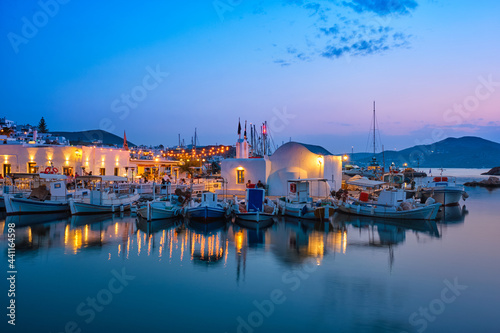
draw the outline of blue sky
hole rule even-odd
[[[377,114],[381,140],[386,149],[399,149],[452,136],[475,135],[500,142],[500,46],[498,42],[500,3],[493,1],[433,1],[413,0],[277,1],[212,0],[183,2],[163,1],[30,1],[3,0],[0,4],[2,110],[1,114],[20,123],[36,124],[43,115],[51,130],[70,130],[105,129],[120,135],[126,130],[128,139],[134,143],[175,145],[179,133],[188,142],[197,127],[200,144],[235,143],[238,116],[256,124],[268,120],[275,143],[292,140],[321,145],[336,153],[367,150],[373,100],[377,100]]]

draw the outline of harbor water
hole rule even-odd
[[[271,227],[261,230],[246,229],[231,221],[220,221],[207,225],[178,220],[146,222],[130,215],[67,216],[63,215],[9,216],[0,218],[0,245],[5,275],[8,270],[8,225],[15,222],[16,246],[15,328],[7,323],[8,317],[3,315],[0,332],[246,332],[499,332],[500,328],[500,189],[466,188],[469,197],[458,206],[446,207],[437,221],[393,221],[336,214],[328,223],[278,218]],[[457,183],[488,178],[479,174],[487,170],[469,169],[448,169],[443,174],[457,176]],[[3,280],[2,307],[7,314],[9,284]]]

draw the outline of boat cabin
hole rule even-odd
[[[265,190],[261,188],[248,188],[246,194],[246,211],[249,212],[253,212],[258,211],[263,212],[264,208]]]
[[[13,173],[11,177],[14,184],[18,180],[18,187],[20,190],[27,189],[31,189],[31,196],[36,197],[41,200],[45,200],[50,197],[53,201],[57,198],[61,199],[72,196],[72,193],[68,193],[66,186],[66,182],[67,176],[58,174],[48,174],[42,173],[38,174],[26,173]]]
[[[395,206],[399,206],[406,198],[406,193],[402,190],[385,190],[380,192],[377,202],[378,205]]]
[[[212,192],[205,192],[203,193],[202,194],[202,202],[211,203],[217,203],[217,194]]]
[[[329,189],[327,179],[323,178],[306,178],[302,179],[292,179],[288,180],[288,189],[287,197],[289,202],[294,203],[303,203],[312,202],[313,200],[310,190],[311,186],[311,182],[315,182],[319,183],[315,187],[318,193],[317,193],[316,197],[320,197],[325,190]],[[320,187],[323,182],[325,189],[321,190]]]

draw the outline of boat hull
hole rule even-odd
[[[189,219],[200,221],[209,221],[221,219],[225,219],[226,210],[222,208],[205,206],[203,207],[192,207],[188,208],[186,214]]]
[[[330,206],[311,207],[306,204],[299,204],[281,203],[283,211],[284,211],[283,215],[297,218],[314,220],[319,219],[327,219],[331,217],[334,213],[334,207]]]
[[[409,210],[398,211],[392,207],[383,207],[367,206],[347,204],[342,203],[338,208],[338,210],[344,213],[355,215],[372,217],[394,219],[424,220],[435,220],[437,216],[441,204],[438,203]]]
[[[218,232],[225,227],[226,223],[226,219],[217,219],[206,221],[202,221],[194,219],[191,219],[187,221],[187,223],[188,228],[189,228],[197,233],[201,233],[206,235],[211,234],[217,233]]]
[[[130,209],[131,204],[129,203],[119,205],[99,205],[79,202],[71,201],[69,205],[70,206],[71,214],[74,215],[97,214],[109,213],[120,212],[125,211]]]
[[[8,215],[27,214],[54,213],[60,213],[69,211],[69,206],[67,202],[47,201],[38,201],[30,199],[5,196],[5,202],[6,212]]]
[[[274,221],[273,216],[275,215],[261,212],[249,212],[245,213],[235,213],[236,219],[236,223],[244,227],[254,229],[267,227],[273,224]]]
[[[454,205],[458,205],[461,198],[462,198],[464,191],[461,189],[452,189],[448,188],[442,189],[437,188],[435,189],[429,189],[422,191],[422,197],[426,199],[432,196],[435,201],[443,205],[447,206]]]
[[[149,220],[154,220],[169,219],[177,217],[179,214],[179,209],[174,207],[167,207],[153,204],[152,203],[149,208],[150,212],[149,213]],[[148,219],[148,206],[138,209],[137,214],[144,219]]]

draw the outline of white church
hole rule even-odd
[[[342,181],[342,161],[341,156],[335,156],[322,147],[295,142],[289,142],[281,146],[270,156],[258,157],[249,157],[249,144],[245,135],[241,139],[241,131],[239,126],[239,138],[236,144],[236,158],[226,159],[221,162],[221,175],[226,183],[226,193],[230,195],[244,195],[247,183],[256,184],[259,180],[268,187],[267,196],[287,196],[288,181],[294,179],[310,179],[310,191],[313,196],[326,196],[332,190],[340,189]],[[324,182],[318,182],[314,179],[325,179],[327,187]]]

